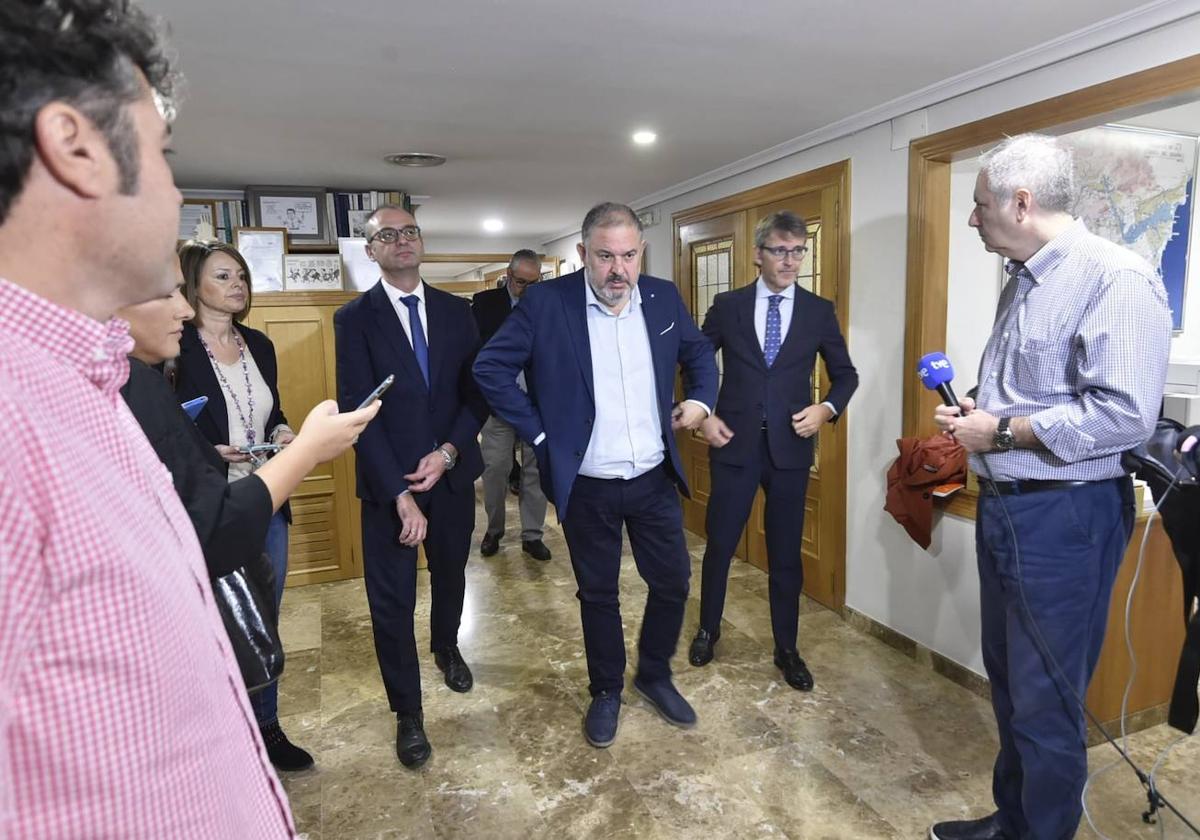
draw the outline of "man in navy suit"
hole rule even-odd
[[[634,688],[667,721],[682,728],[695,725],[696,713],[673,686],[669,662],[681,631],[690,571],[677,489],[688,492],[673,430],[696,428],[709,413],[718,387],[713,349],[696,327],[673,283],[638,273],[643,246],[640,221],[628,206],[606,203],[592,208],[583,221],[579,249],[583,270],[533,286],[476,359],[475,375],[490,406],[535,448],[543,489],[557,507],[577,580],[592,701],[584,721],[585,737],[595,747],[608,747],[616,737],[626,661],[618,593],[623,528],[627,529],[635,563],[649,590],[643,618]],[[685,401],[673,406],[675,366],[683,368]],[[525,369],[528,391],[523,393],[514,380]]]
[[[416,587],[417,545],[424,544],[432,581],[431,648],[447,685],[454,691],[469,692],[474,680],[458,649],[458,633],[465,592],[465,569],[474,523],[474,482],[484,470],[477,437],[488,410],[472,380],[470,367],[479,344],[478,330],[467,302],[424,283],[419,276],[424,244],[413,216],[398,206],[378,208],[365,223],[368,255],[380,266],[381,282],[334,314],[339,401],[343,407],[356,407],[388,374],[396,377],[376,421],[361,436],[356,448],[357,493],[361,501],[365,580],[377,655],[391,708],[398,716],[396,754],[407,767],[421,766],[432,752],[423,725],[419,663],[413,628]]]
[[[514,462],[514,448],[518,441],[514,428],[494,413],[483,426],[481,444],[485,465],[483,477],[484,504],[487,526],[480,545],[481,556],[490,557],[497,553],[505,528],[506,498]],[[481,342],[486,344],[511,313],[526,290],[541,279],[541,258],[531,249],[522,249],[512,255],[507,270],[507,281],[504,286],[474,294],[471,307],[481,333]],[[518,493],[523,553],[541,561],[551,560],[551,553],[542,540],[547,503],[538,479],[536,459],[530,445],[520,442],[521,456]],[[518,379],[518,387],[525,387],[523,373]]]
[[[766,496],[765,531],[769,572],[769,598],[775,649],[774,660],[790,687],[811,691],[814,679],[797,651],[799,600],[803,586],[802,543],[806,488],[813,457],[813,439],[822,425],[840,416],[859,382],[831,303],[801,288],[795,279],[808,247],[806,221],[786,210],[762,219],[755,229],[756,262],[761,276],[752,285],[717,295],[703,323],[703,333],[723,355],[723,379],[715,413],[700,426],[710,446],[711,492],[706,511],[707,546],[703,557],[700,626],[689,652],[689,662],[698,667],[711,661],[719,634],[730,562],[749,515],[757,489],[761,486]],[[823,358],[831,385],[822,403],[812,404],[812,375],[818,353]]]

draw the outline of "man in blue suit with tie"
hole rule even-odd
[[[786,210],[761,219],[755,230],[756,261],[761,274],[754,284],[717,295],[703,323],[703,333],[723,355],[723,379],[715,413],[704,421],[701,429],[710,446],[711,491],[706,510],[707,543],[702,568],[700,627],[688,653],[691,664],[700,667],[711,661],[719,634],[731,558],[748,519],[757,489],[761,486],[766,496],[765,533],[769,571],[769,598],[775,649],[774,661],[790,687],[807,692],[813,688],[813,677],[797,651],[799,600],[803,585],[802,542],[807,480],[814,457],[813,438],[823,424],[840,417],[858,383],[832,304],[800,287],[796,281],[808,245],[806,220]],[[812,404],[812,375],[818,354],[824,359],[830,385],[822,403]]]
[[[531,287],[475,361],[475,376],[490,406],[535,448],[543,490],[557,508],[576,575],[592,700],[584,722],[585,737],[594,747],[608,747],[616,738],[626,662],[618,593],[622,530],[627,529],[635,563],[649,590],[642,623],[634,688],[668,722],[685,728],[694,725],[697,715],[672,684],[669,660],[676,648],[684,614],[690,569],[677,491],[688,492],[673,430],[696,428],[709,413],[718,389],[713,346],[701,335],[672,282],[638,274],[643,247],[641,222],[628,206],[606,203],[594,206],[584,219],[578,251],[585,267],[575,273]],[[683,370],[685,400],[673,405],[675,367]],[[516,386],[517,373],[526,371],[527,393]]]
[[[471,690],[473,677],[458,648],[458,633],[465,593],[465,570],[474,523],[474,483],[484,468],[476,437],[489,411],[473,381],[470,366],[479,344],[479,333],[467,302],[424,283],[419,273],[424,248],[415,218],[401,207],[389,205],[377,209],[364,224],[368,255],[379,265],[382,281],[335,313],[338,391],[341,407],[355,408],[387,375],[396,375],[375,423],[362,434],[356,446],[357,493],[361,501],[365,581],[378,660],[391,708],[397,715],[397,754],[404,766],[419,767],[432,753],[423,725],[419,662],[413,628],[416,587],[417,546],[424,543],[431,580],[431,648],[448,687],[460,693]]]

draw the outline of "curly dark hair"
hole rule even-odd
[[[139,172],[136,133],[126,106],[143,96],[142,76],[157,94],[168,117],[172,116],[179,82],[174,56],[166,44],[164,23],[127,0],[1,0],[0,5],[0,224],[5,220],[31,169],[35,147],[34,125],[37,112],[50,102],[63,101],[79,109],[103,133],[119,168],[121,192],[132,195],[137,189]]]

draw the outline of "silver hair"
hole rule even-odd
[[[1050,212],[1069,212],[1076,197],[1074,162],[1072,150],[1057,138],[1035,134],[1024,134],[1009,138],[980,156],[981,170],[986,173],[988,189],[1001,204],[1007,204],[1017,189],[1027,189],[1033,195],[1038,206]]]
[[[533,264],[540,273],[541,265],[541,260],[537,253],[531,249],[520,249],[514,253],[510,259],[507,270],[511,271],[515,269],[517,263],[524,261]]]
[[[643,224],[633,209],[626,205],[612,202],[604,202],[592,207],[586,215],[581,227],[581,239],[586,247],[593,229],[597,227],[613,227],[627,225],[636,229],[639,235],[643,233]]]

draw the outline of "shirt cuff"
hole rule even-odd
[[[1074,463],[1091,456],[1096,446],[1096,440],[1070,423],[1069,404],[1064,404],[1051,407],[1029,417],[1030,427],[1036,439],[1058,458],[1067,463]]]
[[[692,403],[699,406],[705,410],[706,416],[711,416],[712,412],[711,408],[707,405],[699,400],[691,399],[686,399],[682,402],[688,403]]]
[[[827,401],[822,401],[821,405],[828,407],[831,412],[833,417],[837,417],[839,413],[836,408],[831,402]]]
[[[533,446],[537,446],[541,444],[546,438],[546,434],[547,433],[543,432],[537,436],[532,443]]]

